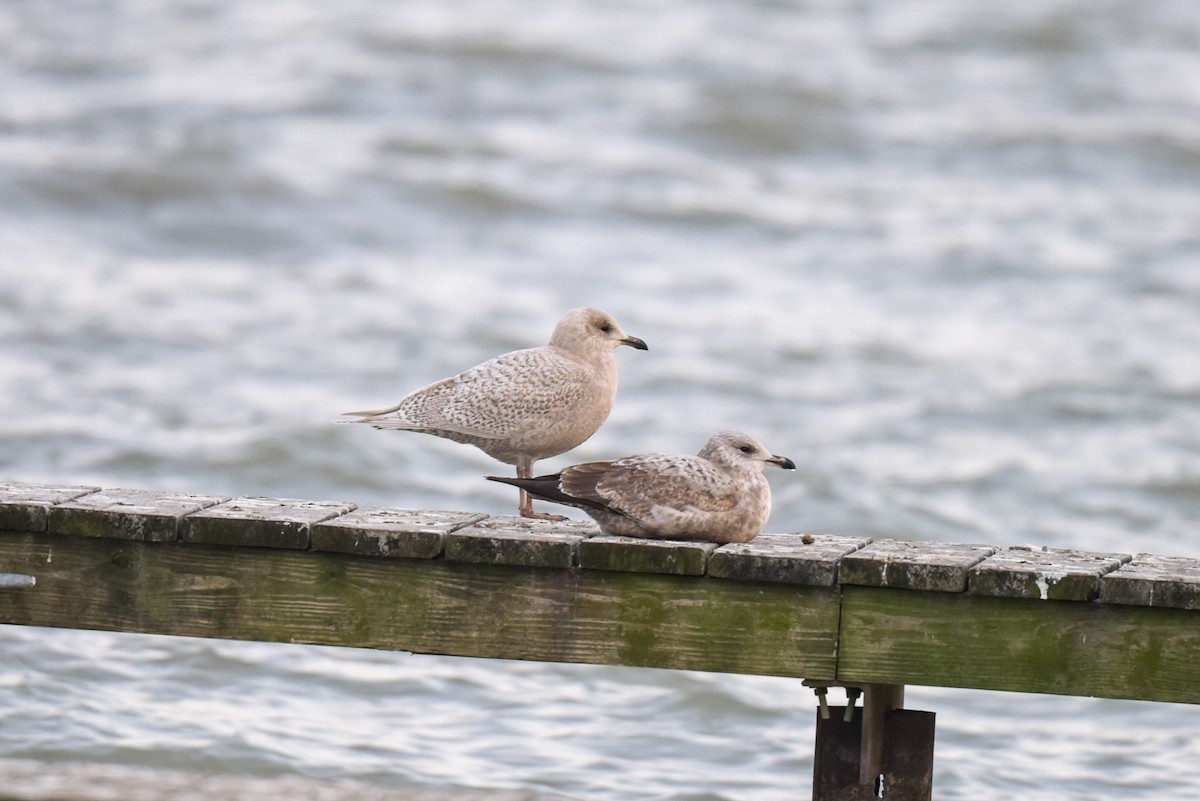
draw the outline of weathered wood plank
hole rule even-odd
[[[1200,559],[1139,554],[1131,561],[1117,570],[1102,577],[1100,584],[1100,600],[1105,603],[1200,610]]]
[[[1040,549],[1012,547],[987,558],[971,570],[967,590],[973,594],[999,597],[1055,600],[1088,601],[1098,597],[1101,576],[1115,570],[1133,557],[1126,554],[1085,552],[1071,549],[1044,548]]]
[[[988,555],[993,547],[780,534],[737,545],[603,537],[591,523],[552,523],[466,513],[376,509],[354,512],[355,504],[258,498],[234,499],[134,490],[0,484],[0,512],[16,529],[0,534],[0,568],[38,578],[0,597],[0,622],[263,640],[295,641],[464,655],[772,674],[863,683],[928,684],[1200,703],[1193,665],[1200,664],[1200,628],[1192,617],[1200,607],[1200,560],[1018,548]]]
[[[852,682],[880,682],[1195,703],[1200,703],[1200,682],[1196,681],[1200,654],[1200,631],[1194,612],[1093,603],[1062,602],[859,587],[844,587],[838,680]]]
[[[585,540],[579,544],[580,567],[592,570],[617,571],[688,576],[701,576],[705,575],[708,556],[718,547],[715,543],[690,541],[656,540],[602,535]]]
[[[100,487],[90,486],[43,484],[35,483],[0,481],[0,530],[21,531],[45,531],[47,526],[47,512],[53,506],[98,491]]]
[[[764,533],[747,543],[722,545],[709,556],[707,571],[711,577],[745,581],[758,581],[823,586],[835,586],[839,577],[839,564],[845,556],[858,550],[870,542],[870,538],[794,534]]]
[[[347,514],[313,525],[311,531],[311,548],[318,550],[391,558],[437,558],[443,551],[445,535],[487,518],[481,513],[412,510],[376,507],[357,509]]]
[[[0,594],[0,623],[361,647],[452,655],[638,666],[833,679],[839,606],[836,590],[615,572],[504,567],[437,560],[380,559],[322,552],[264,548],[231,549],[180,543],[142,543],[110,539],[56,538],[24,533],[0,533],[0,563],[10,570],[37,576],[36,588]]]
[[[445,556],[447,560],[486,564],[568,569],[577,566],[579,545],[583,540],[598,533],[598,527],[591,523],[567,521],[555,522],[509,516],[502,516],[487,519],[449,534],[445,544]]]
[[[843,559],[840,570],[840,580],[842,584],[910,589],[924,591],[963,592],[967,587],[969,570],[996,552],[998,548],[988,545],[921,542],[904,540],[886,539],[874,541]]]
[[[310,526],[356,510],[356,504],[345,502],[315,501],[258,497],[240,497],[190,515],[184,519],[181,539],[187,543],[293,549],[306,549],[310,546]]]
[[[185,516],[228,500],[228,497],[136,489],[112,488],[98,491],[51,507],[48,511],[46,531],[50,534],[124,539],[140,541],[176,541]]]

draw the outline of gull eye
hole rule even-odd
[[[612,325],[609,323],[604,323],[599,326],[599,330],[606,334],[611,333],[612,329]]]
[[[742,444],[738,449],[743,453],[748,455],[753,453],[754,449],[752,445],[746,444]]]

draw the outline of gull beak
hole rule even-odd
[[[768,463],[776,465],[786,470],[796,470],[796,465],[790,458],[772,455],[771,457],[766,460]]]
[[[648,350],[648,345],[641,339],[636,337],[628,336],[618,341],[621,343],[639,350]]]

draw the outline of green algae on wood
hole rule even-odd
[[[692,541],[658,540],[611,536],[597,536],[580,543],[580,564],[584,569],[675,575],[702,576],[706,571],[707,557],[718,547],[715,543]]]
[[[483,520],[487,516],[481,513],[452,512],[370,507],[353,511],[347,514],[314,524],[311,530],[311,547],[316,550],[355,554],[375,557],[431,559],[441,555],[446,534]]]
[[[842,681],[943,686],[1025,692],[1200,703],[1200,684],[1196,680],[1196,665],[1200,663],[1200,630],[1193,612],[1091,603],[1063,602],[859,587],[844,587],[838,675]]]
[[[967,589],[969,570],[999,550],[995,546],[967,544],[935,543],[890,539],[874,540],[861,549],[849,554],[841,563],[840,580],[841,584],[899,588],[926,591],[961,592]]]
[[[1133,560],[1101,578],[1099,600],[1104,603],[1200,610],[1200,559],[1139,554]]]
[[[565,521],[549,521],[507,516],[486,519],[448,534],[445,543],[445,556],[447,560],[486,564],[567,569],[579,565],[578,551],[581,541],[598,533],[598,528],[592,523]]]
[[[110,538],[154,542],[176,541],[183,520],[188,515],[228,500],[228,497],[134,489],[114,488],[101,490],[55,505],[48,510],[47,532],[51,534]]]
[[[17,531],[46,531],[48,511],[53,506],[100,490],[95,486],[65,485],[0,481],[0,530]]]
[[[312,525],[349,513],[357,508],[354,503],[256,497],[240,497],[190,515],[185,519],[181,538],[184,542],[200,544],[295,549],[307,549],[310,544],[310,530]]]
[[[701,580],[661,575],[483,565],[441,560],[374,559],[342,554],[267,548],[235,549],[179,543],[148,543],[86,538],[64,539],[0,532],[0,565],[38,577],[35,591],[0,594],[0,623],[361,647],[451,655],[638,666],[832,679],[835,669],[838,610],[837,591],[830,589]]]
[[[971,569],[967,591],[973,594],[1000,597],[1052,600],[1088,601],[1098,597],[1101,577],[1117,569],[1133,557],[1126,554],[1088,552],[1072,549],[1011,547],[987,558]]]
[[[707,572],[711,577],[745,581],[796,584],[815,586],[834,586],[838,581],[840,564],[844,558],[870,542],[870,538],[794,534],[764,533],[746,543],[724,545],[713,552],[708,561]]]
[[[9,517],[14,527],[0,533],[0,567],[37,578],[36,586],[0,594],[0,623],[408,650],[425,653],[768,674],[852,682],[937,685],[1200,703],[1193,667],[1200,662],[1200,629],[1194,618],[1200,592],[1200,560],[1015,547],[967,567],[992,546],[949,546],[937,543],[867,544],[867,539],[768,534],[742,546],[602,537],[590,523],[555,523],[461,513],[384,509],[352,514],[355,504],[243,498],[195,511],[156,508],[170,493],[13,485],[0,492],[0,508],[37,508],[46,514],[46,532],[20,530],[35,523],[24,510]],[[72,505],[90,506],[87,525],[72,522]],[[139,524],[100,513],[108,503]],[[182,531],[183,541],[174,541],[167,518]],[[417,537],[394,539],[409,528]]]

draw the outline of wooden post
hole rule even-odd
[[[814,765],[813,801],[864,801],[883,797],[891,801],[930,801],[932,794],[932,772],[935,713],[902,709],[903,689],[901,685],[871,684],[846,688],[850,691],[862,690],[864,700],[861,712],[849,707],[829,707],[829,716],[818,711]]]

